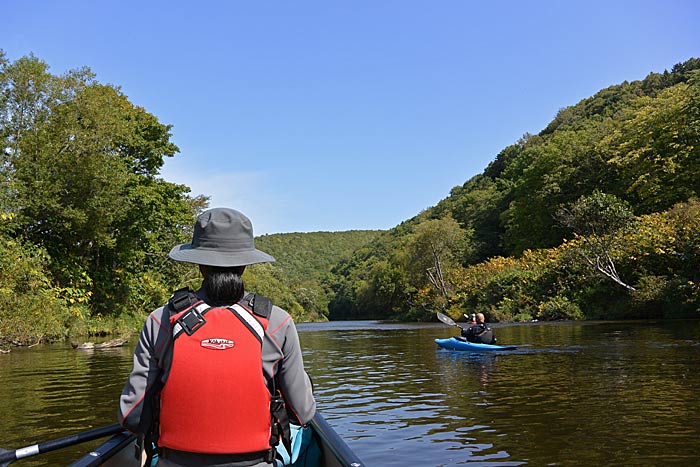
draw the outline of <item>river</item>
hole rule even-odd
[[[497,354],[476,354],[438,349],[433,339],[456,334],[456,329],[440,324],[394,324],[363,321],[298,325],[307,369],[313,379],[320,412],[369,466],[591,466],[700,466],[700,321],[506,324],[495,327],[500,343],[517,345],[519,349]],[[131,364],[134,341],[122,348],[87,351],[74,350],[68,345],[45,345],[0,355],[0,447],[10,449],[116,422],[116,402]],[[68,449],[13,463],[18,466],[64,465],[80,455],[81,449]]]

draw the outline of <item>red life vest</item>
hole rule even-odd
[[[271,395],[262,372],[262,341],[269,320],[257,315],[239,303],[233,306],[211,308],[201,301],[170,318],[174,336],[172,363],[167,381],[161,393],[159,446],[183,451],[218,454],[239,454],[269,450],[271,445],[271,420],[270,407]]]

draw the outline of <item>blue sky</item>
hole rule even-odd
[[[212,205],[237,208],[252,218],[256,234],[390,228],[445,199],[451,188],[482,172],[499,151],[526,133],[537,133],[550,122],[560,108],[574,104],[609,85],[644,78],[650,71],[661,72],[700,53],[700,3],[693,0],[629,1],[469,1],[465,0],[341,1],[150,1],[4,0],[0,46],[11,60],[32,53],[49,64],[54,74],[87,65],[101,82],[118,85],[130,100],[172,126],[173,140],[182,151],[164,165],[163,178],[190,186],[194,193],[212,196]]]

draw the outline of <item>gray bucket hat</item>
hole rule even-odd
[[[202,265],[222,267],[234,267],[275,261],[274,257],[255,248],[253,230],[251,221],[243,214],[235,210],[227,208],[215,208],[204,212],[197,218],[191,243],[177,245],[170,251],[169,256],[176,261],[187,262]]]

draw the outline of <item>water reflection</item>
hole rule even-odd
[[[665,455],[664,466],[677,457],[693,464],[700,459],[692,433],[700,434],[697,398],[689,393],[698,389],[697,322],[691,322],[691,330],[674,324],[626,323],[542,324],[504,327],[498,330],[501,342],[520,346],[516,351],[493,354],[473,354],[437,349],[431,339],[449,334],[438,328],[393,327],[364,332],[350,329],[302,334],[303,343],[314,349],[306,359],[312,373],[322,375],[321,383],[333,389],[318,394],[322,409],[338,423],[344,435],[359,441],[368,464],[397,465],[421,458],[419,465],[631,465],[658,465],[658,442],[673,448],[673,455]]]
[[[474,354],[437,348],[433,339],[455,334],[455,330],[440,324],[409,325],[360,322],[299,326],[306,365],[313,379],[320,409],[327,419],[369,465],[476,466],[700,465],[700,398],[700,321],[652,323],[543,323],[497,327],[499,342],[517,345],[517,350],[494,354]],[[117,397],[131,365],[132,347],[79,353],[66,346],[49,346],[0,356],[0,433],[2,447],[16,447],[115,422]],[[19,462],[15,465],[64,465],[79,454],[80,449],[31,462]]]
[[[508,453],[496,447],[493,442],[478,442],[482,434],[487,433],[489,438],[499,437],[499,433],[488,424],[481,423],[481,414],[491,405],[488,389],[491,373],[499,362],[496,355],[477,355],[440,350],[434,345],[435,329],[403,328],[375,332],[349,331],[302,334],[303,344],[313,349],[305,358],[318,387],[330,388],[317,391],[318,402],[329,421],[337,420],[345,436],[360,440],[366,449],[363,457],[369,465],[405,465],[407,459],[420,459],[424,462],[438,462],[424,465],[457,465],[470,462],[485,462],[498,459],[507,461],[497,465],[519,465],[523,462],[514,462]],[[443,453],[439,456],[425,455],[436,450]]]
[[[26,349],[16,349],[0,358],[0,429],[3,449],[15,448],[64,436],[115,422],[117,400],[124,381],[114,375],[123,375],[130,363],[130,349],[106,349],[102,351],[77,351],[66,345],[52,345]],[[65,465],[63,452],[17,462],[12,465]],[[70,459],[79,456],[75,454]]]

